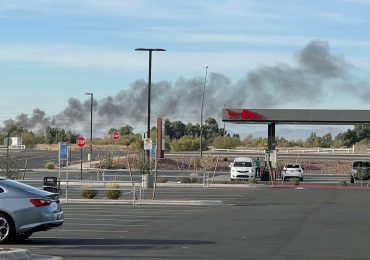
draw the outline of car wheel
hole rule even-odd
[[[14,238],[15,241],[22,241],[30,237],[33,233],[34,232],[29,231],[27,232],[26,232],[18,234],[15,235]]]
[[[0,244],[3,243],[7,242],[13,238],[14,236],[15,230],[12,219],[6,215],[2,213],[0,213]]]

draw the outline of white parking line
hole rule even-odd
[[[159,221],[162,219],[147,219],[143,220],[131,219],[109,219],[105,218],[101,219],[93,218],[95,219],[91,219],[88,221],[123,221],[127,222],[142,221]],[[86,218],[64,218],[64,220],[86,220]]]
[[[95,224],[85,223],[79,223],[67,222],[69,223],[64,223],[70,225],[89,226],[116,226],[133,227],[144,227],[149,225],[137,224],[113,224],[109,223],[105,224],[97,224],[93,223]]]
[[[79,230],[75,229],[71,230],[61,229],[53,229],[48,232],[91,232],[108,233],[126,233],[129,231],[119,231],[115,230],[111,231],[107,230]]]
[[[109,217],[128,217],[141,218],[145,218],[142,220],[146,220],[146,218],[161,217],[163,216],[161,215],[144,215],[144,216],[142,215],[138,216],[134,214],[130,215],[124,214],[126,215],[109,215]],[[92,216],[97,217],[107,217],[107,214],[95,214]],[[85,214],[73,214],[73,216],[85,216],[89,213]],[[87,218],[82,218],[85,219]]]

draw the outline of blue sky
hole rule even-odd
[[[281,64],[294,67],[297,62],[297,56],[311,41],[319,40],[327,44],[331,55],[343,59],[350,68],[350,85],[343,80],[339,84],[348,91],[339,91],[326,86],[325,97],[313,103],[300,100],[286,102],[282,99],[276,107],[287,108],[370,109],[370,104],[357,96],[369,93],[355,93],[359,88],[369,90],[370,50],[370,0],[319,0],[315,1],[297,0],[236,0],[232,1],[206,0],[199,1],[179,0],[138,0],[134,1],[116,0],[66,0],[62,1],[42,0],[0,0],[0,88],[2,95],[0,106],[0,121],[13,118],[22,113],[32,116],[32,109],[39,108],[49,116],[57,115],[67,106],[69,98],[73,97],[83,102],[88,100],[84,92],[93,92],[97,101],[103,100],[108,96],[114,97],[122,91],[128,90],[136,80],[147,80],[148,58],[147,53],[133,51],[137,47],[164,48],[167,52],[153,53],[153,82],[167,81],[174,84],[181,76],[186,80],[204,78],[205,67],[209,66],[209,74],[221,74],[231,81],[229,92],[223,95],[239,95],[233,92],[233,86],[252,71]],[[79,131],[84,131],[86,124],[70,126]],[[181,120],[195,120],[183,114],[178,114]],[[136,128],[144,127],[146,123],[137,121],[137,125],[131,124]],[[110,122],[101,120],[102,130]],[[257,103],[246,100],[244,106]],[[227,106],[238,107],[229,101]]]

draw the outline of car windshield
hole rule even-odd
[[[285,167],[288,168],[300,168],[300,165],[298,164],[289,164]]]
[[[370,167],[370,162],[366,161],[357,161],[353,163],[353,166],[354,168],[365,167],[367,168]]]
[[[247,162],[239,161],[240,162],[235,162],[234,165],[234,167],[252,167],[252,163],[251,162]]]

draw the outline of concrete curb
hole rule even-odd
[[[32,259],[32,256],[29,250],[24,249],[10,248],[0,248],[0,260],[23,260]]]
[[[145,199],[140,202],[138,201],[135,202],[136,205],[182,205],[203,206],[220,206],[224,203],[220,200],[151,200]],[[68,203],[67,203],[66,199],[62,199],[60,200],[62,204],[74,203],[102,204],[125,205],[129,204],[132,205],[132,200],[118,200],[96,199],[68,199]]]

